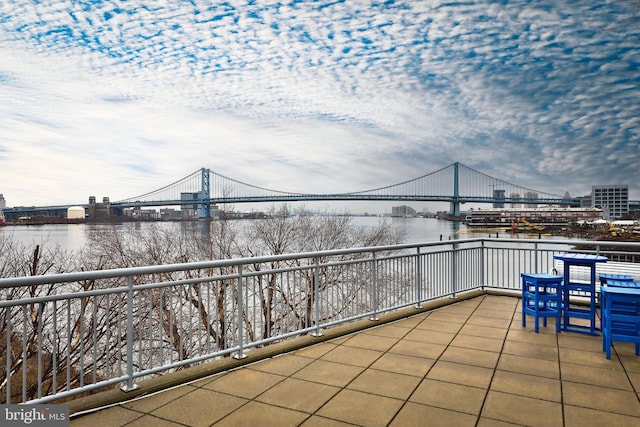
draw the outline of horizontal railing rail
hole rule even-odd
[[[268,256],[0,279],[0,321],[3,331],[0,335],[0,397],[7,403],[41,403],[72,397],[118,384],[126,391],[134,389],[139,379],[184,368],[216,358],[227,357],[244,358],[246,350],[304,334],[321,335],[324,328],[364,318],[375,320],[383,313],[472,290],[494,288],[516,291],[520,288],[520,273],[548,272],[558,267],[553,255],[565,252],[596,253],[621,259],[611,263],[611,271],[632,275],[640,281],[640,262],[633,262],[633,256],[640,254],[640,243],[499,239],[484,238],[438,242],[357,248]],[[602,272],[609,272],[605,263],[597,267]]]

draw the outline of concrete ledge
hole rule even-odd
[[[127,392],[117,389],[106,390],[95,394],[75,399],[68,402],[71,415],[87,412],[108,406],[120,403],[203,378],[228,371],[269,358],[370,328],[436,309],[447,305],[487,294],[486,290],[474,290],[457,294],[455,298],[449,297],[440,298],[422,303],[421,308],[408,307],[379,315],[379,320],[374,321],[365,319],[322,330],[323,335],[319,337],[307,335],[289,339],[260,348],[249,349],[245,352],[246,358],[238,360],[230,357],[209,361],[196,366],[159,376],[137,383],[138,389]],[[490,292],[495,295],[499,292]]]

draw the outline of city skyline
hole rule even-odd
[[[639,144],[640,46],[638,2],[546,0],[462,3],[440,1],[371,3],[338,1],[306,3],[232,1],[219,6],[197,1],[188,3],[103,1],[89,4],[58,0],[2,2],[0,11],[0,190],[10,206],[82,203],[91,195],[119,200],[159,188],[203,166],[250,184],[286,191],[312,193],[359,191],[412,179],[457,161],[496,177],[545,192],[584,196],[595,185],[629,185],[629,199],[639,200],[640,156]]]

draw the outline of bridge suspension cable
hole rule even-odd
[[[509,203],[557,203],[570,204],[576,201],[572,199],[565,199],[561,196],[510,183],[504,180],[491,176],[459,163],[456,163],[413,179],[390,185],[362,191],[325,194],[314,194],[275,190],[247,183],[203,168],[181,179],[161,188],[141,195],[116,202],[121,205],[174,205],[196,203],[203,204],[279,201],[329,200],[391,200],[444,201],[458,204],[467,202],[496,203],[501,201]]]

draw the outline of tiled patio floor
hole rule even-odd
[[[544,426],[640,426],[640,357],[635,356],[632,344],[616,344],[610,361],[601,350],[601,338],[566,331],[556,335],[553,321],[537,335],[533,331],[533,320],[528,316],[526,329],[521,327],[520,298],[484,295],[297,351],[84,415],[72,418],[71,426],[343,426],[496,426],[519,425]]]

